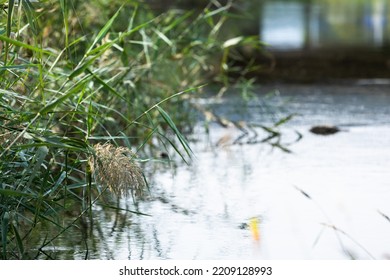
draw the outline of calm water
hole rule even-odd
[[[138,210],[151,215],[150,217],[129,215],[125,213],[109,213],[96,209],[96,220],[100,222],[92,234],[94,240],[90,246],[89,258],[116,259],[351,259],[385,259],[390,258],[390,222],[378,212],[390,215],[390,120],[390,86],[292,86],[270,86],[258,88],[256,99],[246,103],[235,95],[226,95],[221,99],[203,99],[199,103],[227,117],[252,123],[269,123],[292,112],[300,114],[279,129],[284,133],[280,143],[286,144],[293,153],[286,153],[267,144],[228,145],[241,133],[236,129],[221,127],[211,122],[208,135],[200,123],[193,138],[198,139],[191,144],[197,159],[189,166],[182,164],[170,168],[167,164],[153,164],[148,167],[155,168],[150,198],[138,203]],[[319,136],[308,133],[310,126],[324,123],[339,125],[344,131],[332,136]],[[254,239],[247,225],[252,216],[259,219],[260,241]],[[72,250],[66,258],[83,258],[85,254],[80,243],[80,250]],[[300,141],[292,144],[297,136],[296,130],[304,136]],[[224,146],[215,146],[221,138],[226,140]],[[122,207],[130,206],[134,211],[133,204],[122,201]],[[258,135],[262,135],[261,129],[257,128]]]
[[[121,201],[121,207],[143,212],[152,216],[137,216],[121,211],[116,213],[95,209],[95,226],[88,243],[88,258],[113,259],[374,259],[390,259],[390,223],[380,212],[390,217],[390,85],[368,85],[363,82],[355,85],[286,85],[259,87],[253,100],[246,102],[233,93],[218,99],[208,97],[200,100],[200,104],[221,116],[254,125],[246,136],[241,138],[242,145],[233,144],[243,133],[236,128],[224,128],[215,123],[209,123],[209,134],[205,132],[203,121],[196,127],[191,146],[196,157],[191,165],[159,163],[150,163],[145,167],[153,174],[150,197],[133,205],[132,201]],[[390,12],[387,1],[343,1],[342,5],[337,1],[312,1],[309,6],[303,1],[263,1],[260,10],[260,36],[275,49],[287,50],[305,48],[350,47],[388,47],[389,24],[387,19]],[[287,153],[268,144],[244,144],[268,136],[263,130],[255,125],[269,125],[293,113],[297,114],[291,121],[278,128],[281,133],[280,143],[292,152]],[[86,253],[82,237],[75,234],[63,240],[63,245],[54,248],[67,258],[84,258]],[[319,124],[337,124],[343,131],[335,135],[324,137],[309,133],[310,126]],[[260,240],[254,239],[247,223],[254,217],[259,220]],[[301,133],[302,140],[295,142]]]

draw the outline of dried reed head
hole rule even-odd
[[[125,147],[116,147],[108,143],[103,145],[99,144],[94,145],[95,154],[89,158],[89,161],[92,173],[97,183],[104,187],[108,187],[110,191],[119,196],[125,195],[126,196],[130,193],[137,196],[141,196],[145,188],[145,181],[140,168],[134,161],[136,155],[129,149]]]

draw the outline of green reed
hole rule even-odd
[[[229,84],[228,72],[238,70],[229,68],[228,56],[236,45],[249,43],[258,46],[255,38],[238,38],[228,41],[219,39],[220,29],[229,16],[230,1],[224,6],[215,1],[200,12],[172,10],[156,15],[148,6],[137,1],[80,1],[36,1],[0,1],[0,215],[1,225],[0,259],[53,258],[45,248],[70,228],[92,225],[92,208],[96,203],[120,210],[119,206],[107,204],[102,197],[109,190],[118,195],[130,193],[135,197],[142,194],[147,187],[136,153],[145,158],[151,157],[153,150],[166,151],[172,158],[175,154],[185,161],[191,160],[192,152],[184,134],[191,131],[193,110],[188,101],[201,92],[204,84],[213,80],[223,81],[223,87]],[[120,209],[135,214],[144,214],[132,210]],[[57,230],[48,231],[49,226]]]

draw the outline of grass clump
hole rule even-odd
[[[93,210],[106,189],[118,196],[130,194],[135,197],[143,194],[147,185],[135,154],[148,158],[154,149],[173,151],[184,160],[191,158],[191,151],[183,133],[191,131],[191,107],[188,100],[201,90],[203,84],[214,79],[227,84],[226,75],[229,67],[227,57],[232,44],[244,41],[240,39],[227,44],[217,38],[232,2],[224,6],[214,1],[199,13],[171,10],[157,15],[144,4],[134,1],[88,1],[44,0],[37,2],[24,1],[2,1],[0,5],[0,229],[0,259],[53,258],[46,248],[71,227],[75,227],[87,217],[92,220]],[[42,228],[49,225],[54,229],[42,236]],[[64,220],[65,215],[71,215],[70,223]]]

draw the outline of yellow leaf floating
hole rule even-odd
[[[251,232],[254,239],[254,240],[259,241],[260,241],[259,221],[259,219],[257,217],[254,217],[250,219],[249,224],[249,228]]]

